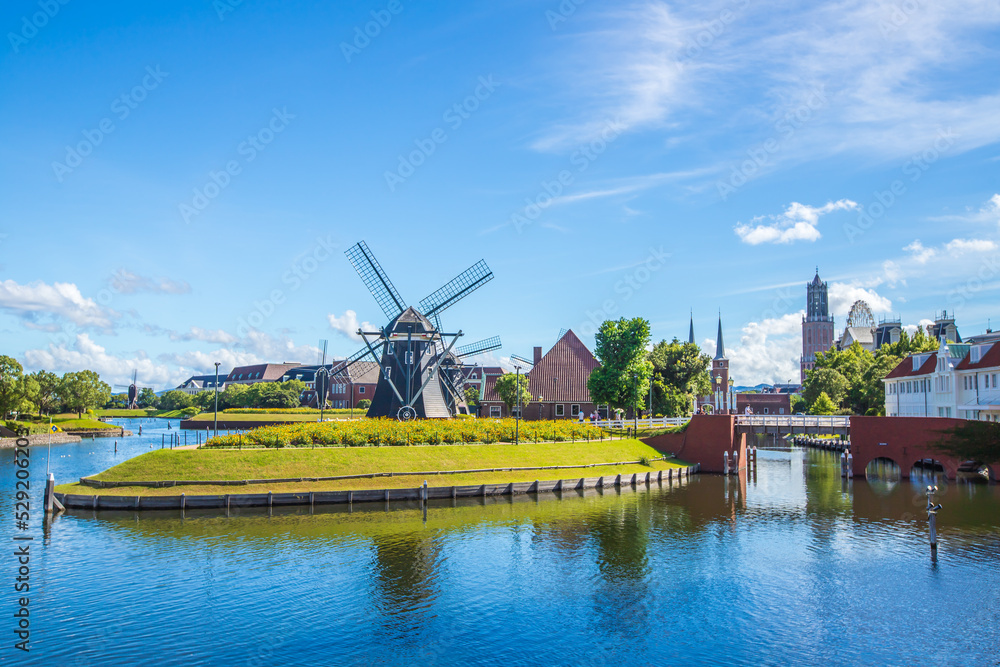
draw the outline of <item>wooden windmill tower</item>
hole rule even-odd
[[[454,347],[463,331],[447,332],[442,330],[440,317],[442,312],[492,279],[493,273],[482,259],[421,301],[419,309],[407,306],[365,243],[361,241],[345,253],[389,320],[379,331],[358,331],[365,343],[365,348],[348,358],[336,373],[344,372],[352,364],[366,356],[380,364],[379,380],[367,417],[394,417],[401,420],[420,418],[446,418],[467,410],[460,380],[461,358],[500,348],[499,336],[459,348]]]

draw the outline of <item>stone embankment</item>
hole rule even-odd
[[[37,434],[26,436],[29,446],[43,446],[47,444],[63,444],[81,442],[80,435],[63,433],[55,433],[53,434]],[[7,448],[14,448],[17,442],[20,438],[0,438],[0,449]]]

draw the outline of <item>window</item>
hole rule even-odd
[[[386,380],[390,379],[391,375],[391,367],[389,366],[385,366],[383,370],[383,375]]]
[[[367,389],[363,386],[362,385],[359,389],[359,394],[365,394],[365,389]]]
[[[573,417],[578,417],[580,412],[580,405],[578,404],[572,404],[571,406],[571,410],[570,415]]]
[[[407,351],[405,357],[405,363],[409,365],[413,365],[413,352],[411,351]]]
[[[515,406],[511,411],[511,417],[518,418],[522,418],[521,412],[522,408],[520,407]]]
[[[390,355],[395,353],[395,343],[391,341],[388,345],[388,354],[391,354]]]
[[[769,409],[768,407],[764,407],[763,412],[765,414],[769,414]]]
[[[498,406],[490,406],[490,414],[489,412],[491,418],[501,418],[501,408]]]
[[[784,414],[784,408],[782,407],[783,408],[779,408],[779,414]]]
[[[556,404],[555,407],[555,416],[559,417],[563,417],[565,413],[564,412],[564,404]]]

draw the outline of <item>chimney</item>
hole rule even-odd
[[[540,361],[542,357],[542,347],[538,346],[534,346],[533,364],[537,365]]]

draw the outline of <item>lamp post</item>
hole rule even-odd
[[[217,421],[218,405],[218,396],[219,374],[218,370],[221,362],[215,362],[215,385],[214,408],[214,437],[217,437],[218,433]]]
[[[520,391],[519,380],[520,366],[516,366],[516,371],[516,416],[515,433],[515,445],[519,444],[519,431],[520,409]]]
[[[539,398],[539,407],[538,415],[539,422],[541,419],[542,404],[544,397],[540,393]]]
[[[721,411],[721,385],[722,379],[721,375],[715,375],[715,408],[716,412]]]
[[[729,414],[735,414],[736,410],[736,406],[734,388],[735,383],[733,378],[729,378],[728,382],[729,386]]]
[[[637,433],[637,396],[638,392],[637,377],[638,377],[637,373],[632,373],[634,389],[633,387],[634,396],[633,394],[634,402],[633,409],[634,423],[633,436],[635,437]]]

